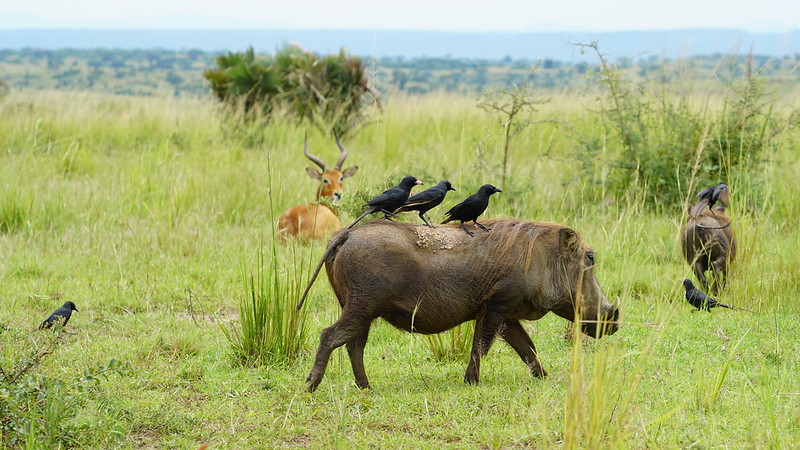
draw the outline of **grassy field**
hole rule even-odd
[[[284,208],[311,200],[317,185],[303,172],[309,162],[301,155],[304,129],[288,123],[254,126],[227,123],[210,101],[39,92],[10,94],[0,105],[0,366],[7,372],[25,366],[33,354],[51,351],[13,386],[0,389],[0,446],[61,447],[323,447],[429,448],[434,447],[790,447],[800,445],[800,254],[797,136],[782,134],[778,151],[768,157],[764,171],[731,181],[732,215],[741,249],[722,301],[755,311],[694,312],[683,300],[682,280],[692,275],[680,252],[678,237],[683,208],[644,208],[640,191],[624,202],[590,196],[570,152],[574,144],[560,129],[544,124],[530,126],[512,145],[510,185],[493,198],[487,216],[557,221],[575,228],[598,253],[597,276],[608,298],[619,303],[625,325],[615,335],[599,340],[569,338],[569,323],[551,314],[527,325],[549,378],[536,381],[508,345],[499,340],[484,360],[480,386],[464,385],[465,358],[436,360],[425,337],[400,332],[382,322],[374,324],[364,359],[373,390],[356,389],[345,350],[336,350],[318,392],[306,394],[304,380],[310,370],[320,331],[338,318],[338,305],[323,275],[317,282],[304,312],[306,332],[298,359],[253,367],[237,363],[224,332],[239,326],[239,302],[248,295],[247,274],[257,273],[263,252],[280,279],[303,286],[325,243],[275,245],[273,224]],[[475,106],[474,99],[432,95],[390,99],[376,122],[346,144],[359,173],[347,180],[343,222],[353,217],[362,202],[409,173],[430,184],[446,177],[458,188],[432,215],[434,219],[481,184],[500,180],[498,146],[501,129]],[[590,128],[594,98],[558,96],[538,114],[560,118],[599,136],[604,130]],[[51,311],[69,299],[79,308],[62,334],[32,331]],[[311,133],[310,150],[330,163],[339,155],[333,140]],[[753,202],[741,185],[762,184],[759,208],[739,207]],[[798,100],[784,98],[775,110],[787,116]],[[696,192],[676,185],[686,199]]]

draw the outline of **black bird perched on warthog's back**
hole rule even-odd
[[[722,307],[737,310],[752,312],[752,311],[741,308],[731,306],[721,303],[698,289],[694,286],[691,280],[685,279],[683,282],[686,292],[685,297],[688,302],[698,310],[705,310],[709,312],[711,308],[718,307]]]
[[[723,182],[721,182],[716,185],[708,187],[704,189],[696,196],[699,200],[692,212],[693,217],[697,217],[703,209],[706,205],[710,211],[718,201],[723,211],[725,207],[729,207],[729,188],[727,184]]]
[[[371,199],[365,206],[368,206],[367,210],[346,228],[350,229],[366,216],[373,213],[384,212],[384,218],[391,220],[389,216],[394,216],[394,211],[404,205],[410,194],[411,189],[416,185],[424,184],[419,180],[412,176],[405,176],[398,185],[386,190],[381,194]]]
[[[42,323],[39,327],[39,329],[45,329],[50,328],[54,325],[58,323],[63,319],[62,326],[66,324],[69,320],[71,316],[73,310],[78,311],[75,305],[72,301],[66,301],[62,306],[57,309],[46,319]]]
[[[484,184],[477,192],[453,207],[445,214],[449,217],[441,223],[445,224],[454,220],[460,221],[462,228],[471,236],[475,235],[464,226],[464,222],[472,221],[486,232],[490,231],[487,227],[477,222],[477,218],[484,213],[488,205],[490,196],[498,192],[502,192],[502,190],[490,184]]]
[[[394,214],[407,211],[419,211],[419,216],[427,227],[436,228],[425,219],[424,215],[426,212],[442,203],[448,191],[455,191],[455,189],[448,180],[443,180],[434,186],[410,197],[403,206],[394,211]]]

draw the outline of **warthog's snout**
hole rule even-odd
[[[616,307],[610,307],[605,313],[600,315],[596,320],[588,320],[582,321],[582,329],[583,333],[589,336],[599,338],[605,335],[613,335],[619,328],[619,309]]]

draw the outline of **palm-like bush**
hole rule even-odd
[[[301,120],[307,120],[322,131],[333,130],[342,136],[366,123],[366,107],[373,103],[379,106],[377,97],[371,88],[361,59],[347,54],[343,49],[339,54],[321,57],[311,52],[304,51],[296,46],[285,46],[273,55],[257,56],[251,47],[244,52],[229,53],[216,59],[218,68],[204,71],[204,76],[211,84],[211,89],[219,100],[235,109],[241,109],[247,118],[260,117],[267,121],[277,111],[285,111]]]

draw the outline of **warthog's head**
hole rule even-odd
[[[560,316],[572,321],[579,319],[583,333],[593,337],[599,337],[617,332],[618,327],[619,309],[609,302],[599,285],[594,274],[595,257],[594,252],[583,243],[575,231],[569,228],[560,228],[559,233],[559,246],[560,256],[558,260],[558,270],[560,278],[555,287],[561,300],[559,306],[552,311]]]

